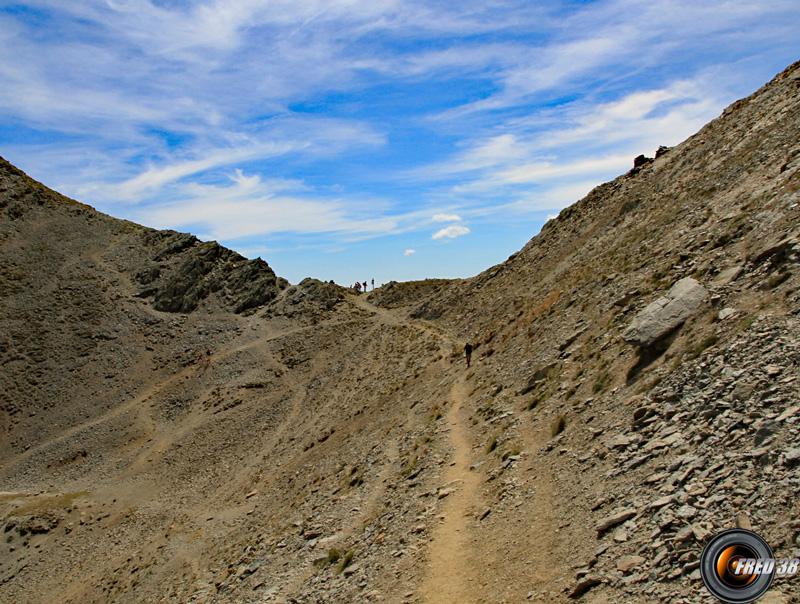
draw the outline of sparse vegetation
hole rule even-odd
[[[327,554],[327,560],[326,558],[328,564],[333,564],[339,561],[341,557],[341,552],[336,548],[330,548]]]
[[[744,331],[749,330],[752,326],[756,319],[756,315],[750,315],[743,318],[739,321],[738,326],[739,330]]]
[[[688,356],[689,360],[694,359],[701,355],[704,351],[714,345],[718,342],[718,336],[712,334],[703,338],[703,339],[690,349]]]
[[[779,286],[787,280],[788,280],[791,275],[791,273],[787,271],[783,271],[777,273],[773,275],[765,282],[764,289],[774,289]]]
[[[598,375],[592,387],[592,393],[597,394],[605,390],[608,384],[610,377],[609,370],[603,369]]]
[[[337,568],[337,573],[343,572],[352,562],[354,555],[353,550],[348,550],[339,560]]]

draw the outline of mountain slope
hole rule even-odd
[[[800,206],[800,64],[795,64],[685,142],[596,190],[551,221],[517,255],[471,279],[394,284],[365,297],[311,279],[291,288],[260,261],[248,261],[213,243],[115,220],[46,189],[5,162],[0,162],[0,430],[0,513],[6,538],[0,545],[0,600],[19,602],[523,602],[695,601],[703,591],[696,565],[703,543],[714,530],[750,522],[782,556],[799,554],[796,463],[800,460],[800,284],[798,278]],[[789,580],[776,584],[775,601],[798,599],[798,584]],[[475,344],[474,366],[467,372],[460,354],[466,339]]]
[[[594,569],[613,589],[597,587],[585,598],[645,595],[645,601],[669,601],[669,593],[692,594],[699,580],[695,565],[703,543],[681,532],[692,526],[699,535],[732,525],[738,512],[750,513],[754,525],[785,555],[798,555],[797,483],[792,465],[800,433],[797,426],[800,301],[797,264],[800,221],[800,64],[794,64],[749,98],[737,102],[697,134],[654,161],[601,186],[545,226],[517,255],[471,279],[456,281],[419,300],[408,285],[408,316],[432,319],[476,345],[475,405],[484,418],[484,439],[497,439],[497,450],[535,449],[521,471],[537,474],[528,484],[545,484],[553,493],[518,502],[501,524],[488,523],[479,540],[495,540],[506,530],[503,549],[513,570],[499,577],[497,587],[516,602],[523,590],[506,587],[511,577],[524,576],[532,543],[550,542],[561,559]],[[622,339],[638,312],[664,295],[672,285],[686,277],[697,279],[707,290],[703,303],[683,325],[650,347],[638,348]],[[537,519],[541,509],[557,509],[546,537],[532,531],[522,540],[518,528],[507,529],[513,519]],[[627,508],[637,512],[616,541],[609,532],[597,540],[595,528],[604,518]],[[645,561],[624,575],[614,568],[617,559],[640,555]],[[551,440],[551,432],[563,419],[567,428]],[[397,308],[404,295],[395,290],[391,306]],[[504,546],[516,537],[518,546]]]

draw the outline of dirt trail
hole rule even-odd
[[[111,421],[129,412],[135,413],[139,422],[145,421],[141,414],[148,415],[146,423],[145,438],[149,438],[158,431],[158,425],[148,416],[149,407],[146,403],[161,392],[186,377],[202,371],[202,367],[195,363],[182,368],[158,381],[149,384],[135,396],[124,402],[91,419],[73,426],[63,431],[59,436],[36,445],[12,458],[6,463],[0,463],[0,468],[7,467],[24,462],[42,449],[73,438],[78,434]],[[234,355],[265,345],[270,342],[296,334],[317,329],[324,325],[335,325],[340,323],[334,322],[330,323],[324,322],[316,325],[305,326],[272,332],[265,336],[260,336],[242,343],[235,343],[230,346],[215,352],[211,357],[211,362],[216,363]],[[156,444],[147,448],[156,448]]]
[[[462,407],[467,399],[465,378],[461,377],[453,385],[450,392],[451,406],[447,414],[450,444],[453,448],[453,459],[444,476],[445,488],[454,489],[446,498],[438,513],[445,518],[435,529],[429,548],[429,564],[422,588],[423,600],[429,604],[458,602],[462,604],[472,601],[471,595],[475,592],[473,582],[478,579],[470,560],[473,549],[470,545],[469,528],[468,524],[478,508],[480,496],[480,475],[470,469],[472,448]]]
[[[481,478],[479,473],[469,469],[472,464],[472,444],[468,430],[465,405],[468,399],[466,377],[463,373],[453,384],[449,393],[450,406],[446,416],[450,445],[453,451],[451,461],[442,478],[443,488],[450,491],[437,510],[437,516],[444,519],[435,527],[428,551],[428,564],[421,588],[422,600],[429,604],[467,604],[475,601],[476,589],[480,576],[471,560],[472,548],[469,524],[480,509],[481,498],[480,491]],[[367,311],[386,324],[412,326],[438,339],[442,344],[442,370],[447,370],[448,347],[454,346],[454,340],[445,333],[423,322],[410,320],[389,310],[374,306],[362,297],[354,296],[353,301],[355,305]]]

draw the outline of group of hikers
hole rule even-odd
[[[353,286],[353,290],[357,293],[362,293],[362,290],[365,294],[368,290],[368,285],[367,281],[364,281],[363,284],[357,280]],[[375,288],[375,283],[374,279],[371,279],[371,289],[374,290]]]

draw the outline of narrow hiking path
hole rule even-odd
[[[434,527],[427,551],[427,561],[419,593],[426,604],[468,604],[476,601],[481,574],[473,563],[472,554],[475,549],[472,545],[471,523],[481,509],[481,474],[469,468],[473,464],[472,443],[468,426],[468,391],[467,374],[460,373],[453,383],[448,394],[449,406],[446,416],[448,443],[452,451],[450,462],[441,478],[440,495],[447,493],[441,501],[435,515],[442,521]],[[448,348],[457,347],[455,339],[440,329],[425,322],[400,316],[390,310],[374,306],[362,296],[353,296],[354,304],[387,324],[412,326],[440,340],[442,353],[441,363],[443,372],[450,370]]]
[[[453,457],[444,475],[444,489],[452,490],[446,497],[439,511],[439,516],[444,520],[434,529],[428,552],[428,565],[422,587],[423,600],[429,604],[449,604],[457,602],[463,604],[473,601],[475,583],[478,579],[470,560],[473,549],[470,545],[469,523],[479,508],[480,498],[480,475],[470,468],[472,457],[472,446],[466,424],[466,411],[463,407],[467,399],[467,389],[466,378],[462,375],[453,385],[450,391],[451,405],[446,416],[450,443],[453,450]]]

